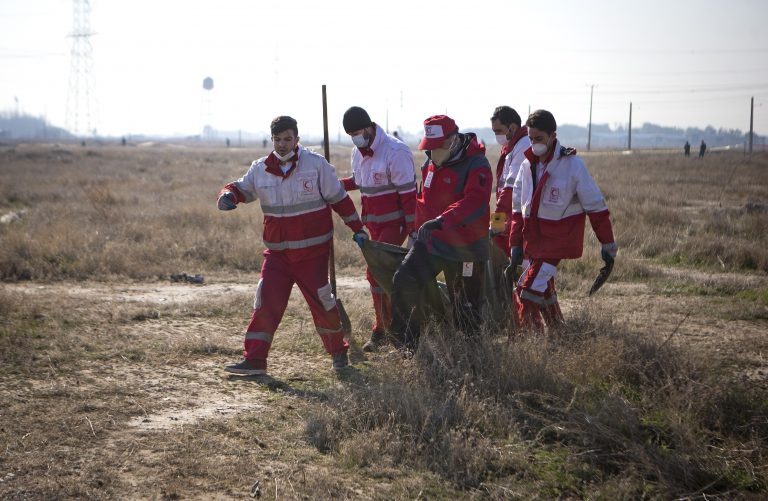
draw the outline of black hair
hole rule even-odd
[[[527,119],[526,124],[529,128],[535,128],[550,134],[554,133],[556,131],[557,127],[556,121],[553,115],[548,111],[541,109],[533,112]]]
[[[521,118],[517,112],[512,108],[508,106],[498,106],[494,111],[491,120],[497,120],[507,127],[513,123],[519,127],[521,124]]]
[[[293,118],[289,116],[278,116],[271,122],[270,127],[272,136],[279,134],[287,130],[292,130],[297,137],[298,133],[297,121]]]

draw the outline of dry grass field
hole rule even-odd
[[[585,293],[600,266],[598,246],[589,229],[584,258],[563,263],[558,279],[567,326],[542,337],[508,338],[490,325],[476,338],[466,339],[438,325],[428,332],[415,358],[407,361],[389,353],[363,354],[359,348],[368,336],[372,315],[362,257],[338,217],[336,247],[339,293],[353,322],[352,368],[339,375],[332,372],[300,294],[295,290],[271,351],[269,377],[229,377],[220,369],[240,356],[261,260],[261,214],[255,203],[224,214],[214,206],[219,186],[241,175],[262,150],[160,144],[127,146],[0,145],[0,216],[17,212],[0,223],[0,499],[246,499],[697,499],[765,499],[768,486],[768,155],[712,154],[701,160],[660,154],[584,156],[608,200],[620,249],[612,279],[591,299]],[[332,160],[341,174],[349,173],[349,149],[334,148]],[[204,285],[171,281],[172,274],[203,274]]]

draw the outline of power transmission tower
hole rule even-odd
[[[70,55],[71,62],[66,114],[67,129],[76,135],[82,136],[96,133],[95,122],[95,101],[93,79],[93,49],[89,38],[94,34],[90,28],[90,15],[91,9],[90,0],[73,0],[73,30],[69,36],[73,39]]]

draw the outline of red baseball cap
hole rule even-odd
[[[428,118],[424,121],[424,125],[425,133],[419,145],[419,150],[431,150],[440,148],[447,137],[458,132],[458,128],[454,120],[445,115],[436,115]]]

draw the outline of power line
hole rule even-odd
[[[607,84],[604,85],[606,89],[614,89],[601,91],[601,95],[619,95],[652,94],[676,94],[680,93],[687,94],[719,93],[726,92],[754,92],[758,93],[763,90],[768,90],[768,85],[762,83],[757,84],[740,86],[730,86],[710,87],[704,88],[693,85],[686,86],[643,88],[633,87],[611,86]],[[540,92],[549,95],[582,95],[582,91],[572,90],[562,90],[540,89]]]
[[[647,104],[665,104],[677,107],[689,105],[697,105],[702,103],[721,102],[726,101],[739,102],[744,98],[744,94],[736,95],[714,97],[696,97],[689,99],[682,97],[670,99],[645,99],[641,100],[633,99],[634,103]],[[626,99],[615,99],[607,101],[603,100],[595,104],[595,108],[601,108],[617,106],[624,106],[626,103]],[[758,96],[763,94],[756,93]]]
[[[573,74],[606,75],[612,75],[627,76],[636,75],[645,76],[649,75],[662,76],[666,75],[675,76],[679,75],[724,74],[741,74],[764,73],[768,72],[768,67],[764,68],[753,69],[720,70],[702,70],[680,71],[639,71],[635,72],[615,71],[574,71]]]
[[[768,53],[768,48],[738,49],[637,49],[578,49],[557,47],[559,48],[547,48],[541,50],[548,51],[554,51],[564,53],[585,53],[608,54],[643,54],[666,55],[678,55],[682,54],[689,55],[732,54],[744,53],[745,54]]]
[[[602,92],[605,94],[625,94],[629,93],[636,94],[655,94],[694,93],[705,93],[732,92],[736,91],[740,92],[745,91],[768,89],[768,85],[764,84],[758,84],[754,85],[732,86],[707,87],[687,86],[650,89],[641,90],[643,89],[631,88],[623,89],[619,86],[616,90],[610,90]]]

